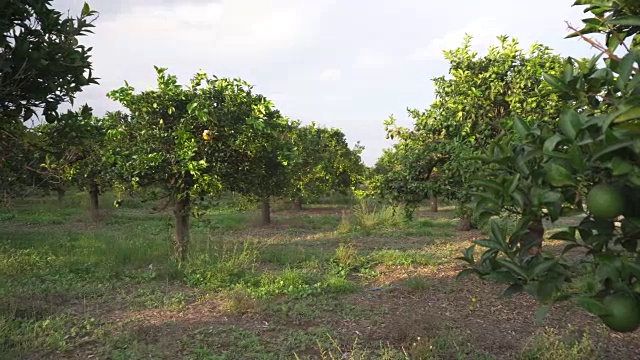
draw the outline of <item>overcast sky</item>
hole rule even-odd
[[[577,26],[585,15],[582,7],[570,7],[574,0],[549,0],[529,1],[507,0],[459,0],[439,1],[417,0],[161,0],[93,0],[88,3],[100,13],[95,33],[81,42],[92,46],[95,75],[101,78],[99,86],[91,86],[77,97],[79,103],[89,102],[97,114],[122,108],[105,97],[107,92],[123,85],[126,80],[138,90],[150,89],[155,83],[154,65],[166,67],[185,84],[198,69],[222,77],[240,77],[254,85],[257,91],[270,98],[283,113],[291,118],[343,129],[351,145],[359,140],[365,147],[363,158],[368,165],[374,164],[382,149],[391,145],[385,138],[383,121],[393,114],[403,126],[411,126],[405,108],[427,108],[433,100],[432,78],[448,73],[448,65],[441,50],[457,48],[461,43],[465,32],[474,36],[473,45],[482,55],[489,45],[497,44],[496,36],[506,34],[517,38],[526,49],[536,41],[549,46],[562,55],[580,57],[595,54],[589,45],[576,39],[563,39],[568,32],[565,20]],[[54,0],[54,7],[78,14],[82,6],[83,0]]]

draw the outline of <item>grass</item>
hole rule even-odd
[[[448,273],[461,249],[469,245],[464,235],[455,231],[455,219],[445,211],[407,223],[383,205],[343,198],[341,208],[307,205],[303,214],[284,209],[273,213],[274,227],[259,228],[252,223],[258,212],[253,203],[241,197],[227,196],[212,201],[213,207],[192,220],[192,235],[188,262],[180,264],[172,260],[171,234],[173,225],[170,210],[159,211],[159,205],[125,196],[119,209],[110,205],[116,197],[108,194],[102,201],[105,217],[98,225],[87,217],[85,195],[70,193],[61,201],[51,198],[26,200],[0,212],[0,358],[6,358],[217,359],[429,359],[452,358],[492,359],[492,346],[475,339],[474,333],[455,330],[492,321],[496,339],[511,337],[497,313],[485,313],[480,321],[469,318],[487,309],[507,309],[503,302],[488,303],[499,290],[496,285],[475,283],[473,290],[455,282]],[[510,354],[521,359],[551,358],[572,359],[601,354],[597,338],[558,337],[550,333],[537,333],[531,328],[532,339]],[[482,294],[477,311],[468,313],[470,294]],[[589,289],[591,285],[587,279],[571,284],[576,289]]]

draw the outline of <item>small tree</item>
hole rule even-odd
[[[560,75],[545,74],[546,80],[567,103],[557,121],[551,123],[544,118],[532,125],[514,117],[516,134],[505,134],[491,145],[482,158],[492,169],[487,178],[476,182],[482,190],[477,195],[476,208],[484,219],[507,212],[516,216],[515,229],[508,231],[504,220],[492,220],[489,239],[478,241],[459,258],[471,265],[458,276],[472,273],[509,284],[505,296],[526,290],[543,304],[538,313],[539,320],[544,316],[553,302],[572,299],[589,312],[600,317],[607,326],[616,331],[627,332],[636,330],[640,324],[640,259],[638,247],[640,232],[640,136],[640,7],[636,1],[612,1],[580,0],[573,5],[588,5],[593,18],[583,20],[587,26],[569,36],[580,36],[605,54],[604,67],[597,67],[601,56],[580,60],[568,58]],[[586,200],[588,208],[582,220],[576,220],[565,230],[556,231],[550,238],[567,242],[560,256],[540,251],[545,239],[542,219],[546,217],[552,222],[573,214],[572,206],[577,194]],[[567,289],[564,284],[579,276],[592,276],[598,283],[597,289]],[[584,249],[577,263],[564,258],[564,254],[574,249]],[[606,35],[606,46],[586,37],[585,33],[600,33]],[[485,249],[480,258],[473,257],[476,245]],[[623,50],[624,56],[615,56],[616,49]]]
[[[402,206],[405,219],[409,221],[413,219],[413,215],[420,203],[438,192],[433,181],[430,181],[438,164],[434,159],[424,153],[418,143],[408,141],[406,138],[392,149],[387,149],[378,160],[373,170],[374,178],[372,182],[376,195],[391,201],[395,209],[398,205]]]
[[[122,183],[131,188],[157,186],[174,205],[175,229],[175,254],[178,259],[185,261],[188,249],[190,212],[195,204],[206,196],[216,195],[233,181],[238,179],[237,175],[257,172],[266,168],[264,159],[274,160],[271,156],[262,155],[266,146],[272,145],[267,140],[281,127],[283,119],[274,112],[272,104],[264,97],[254,94],[250,85],[242,80],[210,77],[202,73],[195,75],[187,87],[178,84],[176,76],[166,74],[166,69],[156,67],[158,88],[136,94],[133,87],[128,85],[109,93],[109,97],[122,103],[130,112],[130,116],[111,115],[109,122],[112,129],[109,135],[112,142],[109,158],[116,166],[112,172],[119,174]],[[258,176],[241,183],[259,186]],[[258,163],[264,165],[257,169],[252,167]]]
[[[101,119],[94,117],[89,106],[85,105],[77,112],[69,111],[61,116],[61,120],[51,124],[46,123],[38,126],[34,130],[39,134],[42,145],[40,149],[45,162],[41,165],[45,173],[57,180],[58,184],[62,187],[65,182],[69,182],[88,192],[90,213],[93,220],[99,220],[99,197],[101,190],[109,184],[106,176],[108,172],[103,159],[103,151],[105,144],[105,137],[106,133]]]
[[[261,210],[261,225],[265,226],[271,224],[271,208],[270,201],[272,197],[282,196],[286,194],[290,174],[287,168],[291,161],[292,151],[292,144],[290,140],[294,126],[275,109],[269,109],[264,115],[264,121],[268,126],[263,126],[259,132],[255,132],[251,135],[253,139],[253,149],[248,153],[238,153],[244,157],[237,159],[237,163],[245,164],[239,167],[229,167],[221,176],[227,189],[249,197],[259,201]],[[261,95],[256,95],[258,102],[265,102],[266,98]]]
[[[5,196],[12,196],[21,192],[19,188],[25,185],[24,181],[34,174],[31,170],[35,164],[33,142],[37,140],[24,124],[40,111],[47,122],[55,122],[59,117],[57,109],[61,103],[72,102],[76,93],[88,85],[97,83],[97,79],[93,77],[90,56],[91,49],[79,44],[77,39],[90,33],[96,13],[85,4],[79,17],[75,19],[63,17],[62,13],[53,9],[50,0],[36,1],[15,0],[2,2],[0,17],[0,29],[3,35],[0,41],[0,131],[0,173],[3,179],[2,189]]]
[[[470,158],[476,151],[484,148],[504,129],[512,128],[514,114],[526,119],[533,118],[554,118],[561,110],[561,102],[551,86],[543,82],[542,73],[559,74],[562,68],[562,60],[559,56],[551,54],[550,49],[537,43],[527,52],[523,51],[516,40],[503,36],[498,37],[500,44],[489,48],[488,55],[481,57],[471,50],[471,36],[466,36],[462,47],[443,53],[450,64],[450,79],[444,76],[435,78],[436,99],[427,111],[409,110],[409,114],[415,121],[414,129],[398,132],[391,117],[386,123],[391,132],[399,133],[400,142],[408,149],[407,154],[414,153],[414,149],[420,149],[422,156],[412,156],[416,164],[405,163],[405,169],[438,169],[437,180],[424,175],[420,178],[405,178],[412,183],[431,179],[431,186],[439,191],[441,195],[459,201],[460,230],[471,230],[472,211],[468,205],[474,188],[470,182],[470,177],[482,170],[478,163]],[[432,164],[424,163],[429,158]]]
[[[350,190],[360,181],[365,169],[360,156],[363,149],[358,143],[353,149],[349,148],[346,137],[340,129],[320,127],[314,123],[304,126],[300,126],[296,127],[293,132],[292,137],[293,150],[289,170],[290,177],[289,196],[293,199],[296,210],[302,210],[302,198],[322,196],[332,191],[346,192]]]

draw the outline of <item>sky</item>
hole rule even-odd
[[[385,136],[383,121],[393,115],[400,125],[410,127],[412,123],[406,108],[427,109],[434,100],[433,78],[447,74],[449,66],[441,51],[459,47],[466,32],[473,36],[472,47],[482,55],[490,45],[498,45],[497,36],[504,34],[518,39],[526,50],[535,42],[550,46],[556,53],[575,57],[592,56],[596,51],[580,39],[563,39],[569,32],[565,20],[579,27],[584,7],[572,7],[573,0],[516,1],[512,0],[456,0],[440,1],[414,0],[342,0],[88,0],[89,6],[100,13],[94,33],[80,42],[93,47],[94,75],[100,78],[100,85],[92,85],[77,96],[76,104],[88,103],[97,115],[123,107],[107,98],[105,93],[124,85],[125,80],[140,92],[155,86],[154,65],[167,68],[185,84],[199,70],[222,77],[239,77],[255,86],[255,90],[273,101],[283,114],[306,124],[313,121],[324,126],[341,128],[352,146],[358,141],[364,146],[363,159],[367,165],[373,165],[383,149],[393,145]],[[62,11],[79,14],[84,0],[53,0],[53,6]]]

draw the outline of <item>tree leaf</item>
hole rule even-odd
[[[635,52],[628,52],[622,59],[619,66],[618,71],[619,75],[616,82],[616,86],[622,91],[625,91],[627,82],[628,82],[632,72],[635,61]]]
[[[517,283],[511,285],[502,293],[501,297],[504,298],[508,298],[513,296],[524,291],[524,286],[523,288],[522,284]]]
[[[530,133],[530,126],[523,121],[520,117],[516,116],[514,118],[514,127],[519,136],[523,138]]]
[[[575,229],[572,230],[574,231],[564,231],[566,230],[556,232],[552,234],[549,238],[553,240],[562,240],[574,242],[576,241],[575,233]]]
[[[480,274],[480,272],[476,269],[470,268],[468,269],[462,270],[462,271],[458,273],[456,277],[456,281],[458,281],[465,277],[470,275],[473,274]]]
[[[557,264],[557,261],[551,259],[547,259],[536,265],[533,269],[531,273],[531,277],[536,277],[540,275],[545,273],[549,269]]]
[[[620,176],[628,174],[632,172],[634,168],[633,164],[628,161],[623,159],[619,157],[615,157],[611,162],[612,175],[615,176]]]
[[[557,187],[568,186],[573,186],[576,184],[575,180],[571,174],[563,167],[557,164],[553,163],[549,163],[544,166],[546,173],[546,178],[548,182],[552,185]]]
[[[554,135],[550,137],[546,140],[545,141],[543,145],[543,152],[546,154],[553,152],[556,147],[558,143],[564,139],[564,137],[559,134],[554,134]]]
[[[596,299],[587,296],[577,297],[576,301],[578,305],[590,313],[598,316],[607,315],[608,311],[604,305]]]
[[[543,77],[545,81],[557,90],[563,93],[567,93],[571,91],[570,90],[566,83],[565,83],[559,78],[553,75],[547,73],[543,73]]]
[[[575,140],[578,132],[581,128],[582,124],[581,123],[580,116],[574,109],[568,108],[561,113],[559,121],[559,126],[562,132],[568,137],[572,140]]]
[[[626,111],[613,119],[613,123],[620,123],[640,118],[640,107],[635,107]]]
[[[490,233],[492,241],[497,242],[501,244],[504,243],[505,238],[504,234],[503,229],[498,221],[494,220],[492,220],[490,226],[491,228]]]
[[[640,26],[640,16],[626,15],[628,16],[620,16],[616,18],[604,21],[608,24],[612,25],[631,26]]]
[[[592,160],[596,160],[603,156],[607,154],[623,148],[631,146],[635,144],[635,141],[631,140],[633,141],[628,141],[615,143],[608,146],[603,149],[593,156]]]
[[[89,4],[85,2],[82,9],[81,14],[82,17],[86,17],[90,15],[91,14],[91,10]]]
[[[501,265],[512,272],[516,274],[522,278],[527,280],[530,278],[529,277],[525,271],[525,270],[520,267],[516,264],[510,261],[503,259],[497,259],[496,261]]]
[[[516,281],[518,279],[509,271],[495,271],[484,276],[481,278],[491,280],[501,283],[510,284]]]

